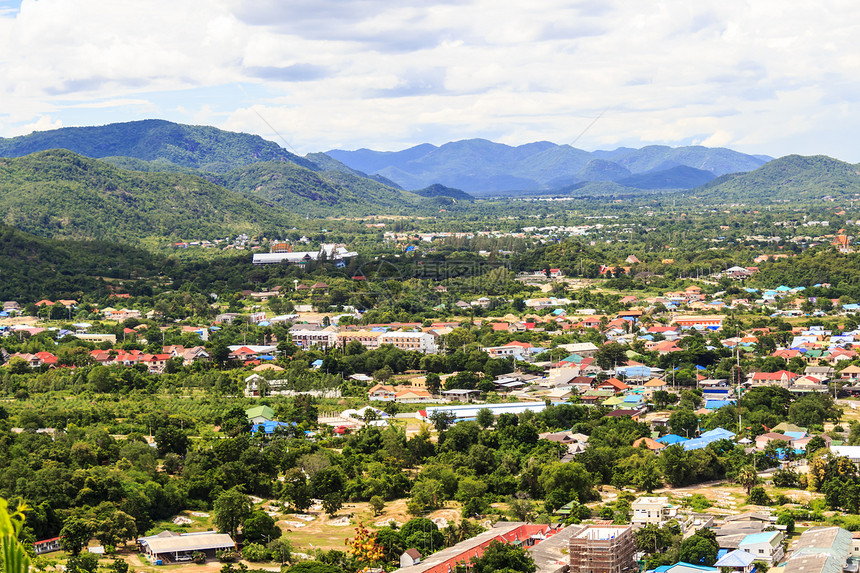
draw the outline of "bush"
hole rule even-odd
[[[748,502],[752,504],[757,505],[765,506],[769,505],[773,502],[762,486],[757,486],[751,489],[748,499]]]
[[[242,555],[245,560],[256,562],[269,561],[271,556],[270,551],[262,545],[257,543],[249,543],[242,548]]]
[[[774,472],[773,479],[773,485],[777,487],[793,488],[798,486],[799,481],[799,477],[797,473],[789,469],[779,469]]]
[[[239,560],[241,556],[237,552],[229,550],[221,550],[216,552],[216,557],[220,562],[225,563],[231,563],[235,562]]]
[[[192,554],[192,561],[196,564],[205,564],[206,560],[206,554],[198,551]]]

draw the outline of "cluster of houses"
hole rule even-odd
[[[152,354],[137,350],[110,349],[106,350],[92,350],[89,354],[94,363],[106,366],[119,366],[128,367],[140,364],[145,366],[150,373],[163,373],[168,361],[174,358],[182,358],[182,364],[187,366],[195,362],[209,360],[210,356],[203,346],[187,348],[177,345],[162,347],[162,353]],[[3,361],[7,362],[16,357],[25,360],[31,368],[37,368],[44,366],[54,367],[58,366],[58,359],[56,355],[47,351],[35,353],[20,353],[2,354]]]

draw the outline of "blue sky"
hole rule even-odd
[[[793,153],[826,155],[860,163],[860,150],[855,143],[860,121],[860,5],[853,1],[831,0],[805,4],[773,0],[665,0],[657,2],[630,0],[400,0],[234,0],[190,1],[0,0],[0,137],[59,127],[100,124],[155,117],[260,134],[302,154],[336,148],[400,149],[413,145],[479,137],[513,145],[545,140],[596,149],[655,144],[725,146],[745,152],[778,156]]]

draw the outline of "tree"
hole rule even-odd
[[[698,418],[693,412],[689,410],[680,409],[673,412],[669,417],[668,424],[674,434],[687,437],[694,436],[698,428]]]
[[[250,498],[234,488],[220,494],[214,503],[214,521],[220,532],[228,533],[235,539],[239,526],[251,515],[252,505]]]
[[[820,450],[827,447],[825,440],[820,436],[814,436],[808,442],[805,450],[807,459],[810,459]]]
[[[137,527],[134,518],[130,515],[120,510],[116,510],[110,514],[104,516],[96,521],[96,525],[94,536],[104,545],[116,546],[129,540],[137,537]]]
[[[618,343],[606,343],[596,351],[594,355],[594,360],[599,366],[605,370],[611,369],[620,364],[626,364],[627,360],[626,351],[626,347]]]
[[[353,556],[359,564],[366,564],[369,571],[370,565],[382,559],[384,555],[384,549],[376,540],[374,534],[369,531],[361,522],[355,529],[356,536],[352,539],[347,539],[346,543],[348,547],[347,552]]]
[[[157,447],[158,456],[164,458],[169,452],[177,455],[184,456],[188,449],[190,442],[186,433],[177,427],[171,425],[167,425],[158,428],[154,436]]]
[[[259,562],[268,561],[270,558],[270,552],[266,547],[258,543],[247,543],[243,546],[242,553],[243,558],[253,562]]]
[[[400,529],[400,535],[406,548],[417,548],[423,555],[427,555],[444,547],[444,537],[439,530],[437,525],[427,518],[412,518]]]
[[[323,497],[322,502],[322,507],[323,509],[329,517],[333,517],[343,506],[343,498],[339,492],[332,492]]]
[[[787,512],[779,514],[777,521],[777,525],[786,525],[786,534],[789,535],[793,534],[795,529],[795,520],[791,513]]]
[[[99,564],[97,555],[89,552],[70,557],[67,562],[67,571],[74,573],[96,573]]]
[[[481,428],[484,429],[491,427],[494,421],[494,417],[492,411],[488,408],[482,408],[478,410],[476,417],[476,421]]]
[[[372,510],[375,517],[381,514],[383,509],[384,509],[385,503],[382,497],[378,495],[370,497],[369,504]]]
[[[282,532],[273,518],[263,511],[253,511],[242,526],[243,538],[244,543],[267,543],[282,536]]]
[[[750,495],[750,491],[758,481],[758,475],[752,466],[743,466],[738,472],[735,478],[736,483],[745,488],[747,495]]]
[[[430,420],[437,432],[441,433],[448,429],[456,418],[452,412],[445,410],[435,410],[429,417]]]
[[[748,502],[755,505],[760,505],[765,506],[769,505],[773,502],[762,486],[756,486],[751,489],[749,493]]]
[[[77,556],[88,543],[92,535],[92,532],[89,526],[84,520],[74,517],[70,517],[65,522],[59,533],[63,549],[71,553],[72,555]]]
[[[679,560],[696,565],[712,566],[716,562],[719,545],[716,540],[715,533],[709,529],[701,529],[690,537],[682,541],[679,554]]]
[[[288,540],[282,539],[275,539],[266,546],[270,553],[272,560],[283,564],[284,563],[291,561],[292,555],[292,545]]]
[[[472,557],[470,573],[533,573],[537,570],[533,559],[525,548],[493,540],[487,547],[481,557]]]

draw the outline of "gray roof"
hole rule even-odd
[[[570,538],[584,528],[580,525],[570,525],[561,531],[541,542],[527,549],[536,563],[538,573],[555,573],[563,570],[570,560],[568,554]]]
[[[850,554],[852,542],[852,533],[838,527],[818,527],[810,529],[803,533],[794,546],[794,550],[785,567],[785,573],[840,573]]]
[[[179,552],[187,552],[217,549],[234,548],[236,544],[229,535],[215,532],[183,534],[178,536],[163,537],[155,536],[138,539],[141,543],[147,545],[151,553],[157,554]]]

